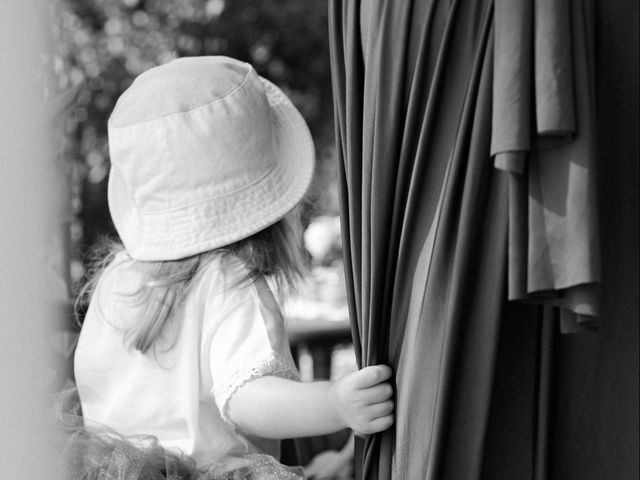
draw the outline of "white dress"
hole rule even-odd
[[[228,402],[236,390],[249,379],[268,374],[298,380],[298,373],[292,359],[280,310],[265,280],[238,287],[237,283],[247,273],[238,260],[215,260],[191,287],[155,346],[144,355],[129,345],[125,333],[138,319],[145,306],[130,295],[138,289],[141,277],[133,268],[125,253],[120,253],[99,280],[82,328],[75,356],[75,375],[85,426],[107,427],[134,444],[156,443],[167,451],[192,459],[199,471],[214,467],[220,470],[236,470],[251,464],[257,458],[279,459],[279,441],[244,435],[227,417]]]

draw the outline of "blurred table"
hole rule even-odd
[[[293,355],[299,367],[303,367],[302,363],[304,354],[308,352],[312,359],[313,367],[313,373],[309,379],[305,374],[304,368],[300,368],[304,380],[312,380],[329,379],[331,375],[331,360],[333,349],[338,345],[352,343],[348,312],[346,305],[339,303],[332,304],[307,298],[302,298],[286,306],[284,310],[286,328]]]
[[[287,333],[291,347],[292,354],[300,370],[303,381],[330,379],[332,375],[333,354],[337,347],[343,345],[349,345],[352,351],[352,343],[351,330],[346,309],[338,311],[326,305],[319,311],[311,308],[303,315],[285,314]],[[308,464],[318,453],[331,450],[339,451],[349,439],[351,432],[348,428],[332,434],[285,441],[282,444],[282,461],[288,465]],[[305,372],[304,360],[305,356],[312,359],[312,372]]]

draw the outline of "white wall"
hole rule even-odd
[[[53,242],[51,233],[57,221],[55,214],[60,185],[53,172],[52,154],[47,147],[47,127],[49,120],[43,104],[42,71],[43,35],[48,29],[46,18],[48,2],[33,0],[1,0],[0,5],[0,477],[36,480],[53,478],[52,458],[48,448],[48,435],[46,413],[46,395],[51,382],[50,354],[46,346],[52,320],[50,255]]]

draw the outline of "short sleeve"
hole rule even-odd
[[[285,331],[281,312],[266,282],[260,280],[250,285],[229,290],[226,295],[222,312],[222,319],[211,339],[210,348],[210,368],[213,385],[212,394],[223,418],[227,420],[226,412],[229,400],[238,388],[251,379],[268,375],[299,380],[299,375],[293,361]]]

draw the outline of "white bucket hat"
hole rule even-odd
[[[182,258],[236,242],[253,234],[278,221],[302,199],[312,179],[314,168],[314,145],[305,121],[283,92],[270,82],[260,77],[250,65],[226,56],[181,58],[151,69],[140,75],[118,100],[108,124],[111,165],[108,194],[110,212],[116,229],[130,256],[138,260],[170,260]]]

